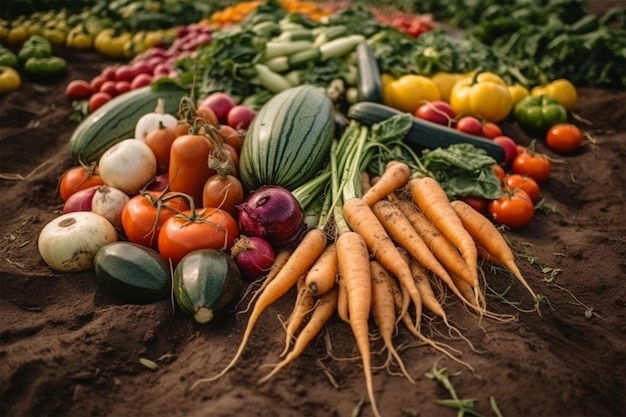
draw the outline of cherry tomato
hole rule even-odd
[[[535,180],[530,177],[517,174],[508,174],[504,179],[503,184],[505,189],[513,191],[519,189],[526,191],[530,198],[533,203],[535,203],[539,200],[540,194],[540,189],[539,185]]]
[[[484,215],[488,215],[488,208],[490,200],[481,197],[471,196],[465,196],[458,199],[466,203],[478,212]]]
[[[482,136],[483,132],[483,127],[481,121],[477,117],[471,116],[463,116],[457,120],[456,125],[456,129],[460,131],[471,135],[478,136]]]
[[[219,131],[219,132],[223,138],[223,142],[233,147],[238,154],[241,150],[241,148],[245,134],[243,130],[237,130],[232,127],[228,125],[221,125]]]
[[[91,96],[89,100],[88,105],[89,112],[93,112],[112,99],[111,95],[105,92],[101,91],[97,91]]]
[[[66,97],[70,100],[84,100],[88,99],[92,95],[94,91],[91,85],[88,81],[79,79],[71,80],[66,87],[65,92]]]
[[[97,171],[97,167],[95,165],[85,166],[84,165],[71,167],[62,174],[59,184],[59,192],[61,197],[64,202],[72,195],[77,192],[98,185],[104,185],[104,183]]]
[[[187,210],[179,215],[173,216],[166,220],[159,233],[158,242],[158,249],[162,256],[171,260],[173,264],[177,264],[187,254],[198,249],[211,249],[229,251],[239,234],[239,228],[237,222],[233,216],[224,210],[210,207],[196,210]]]
[[[210,107],[205,106],[203,107],[198,107],[196,110],[196,116],[200,118],[205,122],[213,126],[219,126],[219,121],[216,114]]]
[[[144,193],[134,196],[127,202],[122,211],[121,221],[123,230],[128,240],[154,249],[158,249],[158,236],[162,226],[167,219],[180,212],[189,211],[189,205],[186,199],[180,196],[165,198],[163,192],[159,191],[148,191]]]
[[[492,168],[493,168],[494,175],[497,177],[501,184],[502,184],[504,179],[506,175],[506,172],[502,166],[498,164],[494,164]]]
[[[499,125],[493,122],[488,121],[484,121],[482,127],[482,136],[486,138],[492,139],[499,136],[503,136],[503,133]]]
[[[549,129],[546,135],[546,143],[549,148],[560,153],[571,153],[580,147],[583,139],[583,135],[580,129],[575,125],[567,123],[560,124],[556,124]]]
[[[534,206],[528,194],[520,188],[516,190],[506,192],[499,198],[491,201],[488,208],[489,214],[496,223],[507,226],[511,228],[518,228],[527,225],[532,219],[534,215]]]
[[[207,180],[203,190],[203,207],[217,207],[228,212],[235,217],[237,213],[237,206],[243,202],[244,196],[244,190],[241,182],[236,176],[215,174]]]
[[[171,146],[173,142],[178,136],[174,127],[166,127],[162,125],[158,128],[150,131],[145,136],[144,141],[151,149],[155,155],[157,162],[157,174],[169,173],[169,167]]]
[[[517,155],[513,161],[512,168],[513,173],[527,176],[532,178],[539,183],[546,181],[549,177],[551,172],[551,163],[547,156],[543,154],[527,150]]]

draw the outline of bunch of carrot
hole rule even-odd
[[[433,280],[439,279],[467,306],[481,317],[506,318],[488,311],[478,273],[480,254],[487,254],[492,262],[498,262],[509,270],[528,290],[534,299],[538,298],[516,266],[513,252],[501,234],[488,219],[461,201],[450,201],[438,182],[434,178],[413,176],[411,166],[417,159],[400,159],[397,147],[402,147],[401,136],[375,134],[376,130],[352,122],[342,137],[331,149],[331,189],[318,192],[324,200],[320,221],[286,257],[283,265],[271,271],[257,294],[240,346],[230,363],[215,376],[197,380],[193,386],[219,378],[232,368],[240,357],[262,312],[293,288],[298,287],[295,306],[286,324],[286,342],[282,361],[259,382],[265,382],[286,365],[296,359],[323,329],[325,324],[336,314],[350,325],[362,360],[368,397],[374,414],[380,416],[373,391],[370,344],[370,317],[374,320],[385,346],[409,381],[413,382],[391,341],[398,322],[402,322],[415,337],[471,368],[421,332],[421,320],[424,307],[441,318],[451,328],[444,309],[433,289]],[[374,159],[387,160],[376,181],[370,181],[364,169]]]

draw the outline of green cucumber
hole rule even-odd
[[[199,249],[189,253],[179,262],[175,269],[173,279],[173,291],[175,299],[182,311],[193,316],[196,322],[203,324],[223,316],[236,302],[243,287],[242,275],[234,261],[226,252],[210,249]]]
[[[310,84],[289,88],[271,98],[258,112],[245,137],[240,156],[240,177],[245,187],[250,191],[265,185],[279,185],[291,191],[315,177],[322,165],[329,160],[329,152],[334,133],[335,116],[333,102],[321,91]]]
[[[77,126],[70,139],[68,145],[70,157],[76,162],[90,163],[95,161],[110,147],[116,143],[134,136],[135,126],[140,117],[155,110],[159,98],[164,100],[164,109],[165,113],[177,114],[181,99],[186,93],[181,90],[173,90],[155,91],[149,86],[144,86],[115,97],[92,113]]]
[[[452,128],[417,118],[413,115],[413,120],[411,128],[405,138],[406,143],[416,150],[426,149],[445,148],[453,144],[460,143],[468,143],[484,150],[499,163],[503,161],[505,156],[504,149],[494,141],[476,136],[470,135]],[[350,107],[347,114],[348,118],[369,126],[380,122],[402,112],[396,109],[382,104],[370,102],[359,102]]]
[[[94,256],[94,269],[97,280],[101,286],[118,297],[127,302],[139,304],[144,304],[167,299],[171,291],[171,284],[169,264],[159,253],[152,249],[132,242],[118,241],[102,246]]]
[[[362,42],[356,47],[358,72],[357,84],[358,100],[379,103],[382,101],[382,85],[379,67],[372,47],[366,42]]]

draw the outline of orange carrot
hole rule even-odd
[[[455,351],[459,356],[462,352],[448,346],[445,349],[440,343],[436,342],[422,334],[419,328],[409,319],[408,315],[406,315],[399,317],[411,334],[413,334],[417,339],[421,341],[468,368],[473,371],[475,369],[466,362],[459,359],[450,352]],[[394,302],[395,310],[397,314],[401,311],[403,300],[401,289],[396,280],[390,278],[389,283],[391,288]]]
[[[327,247],[307,274],[305,282],[305,286],[312,295],[317,296],[321,295],[330,290],[335,285],[337,278],[337,259],[336,246],[334,242],[331,242]]]
[[[285,355],[289,348],[291,342],[297,330],[303,322],[308,313],[312,310],[314,302],[314,296],[306,289],[305,284],[306,274],[299,278],[296,286],[297,290],[297,294],[294,307],[287,321],[285,331],[285,346],[283,351],[279,356],[281,357]]]
[[[429,280],[427,270],[414,258],[409,259],[409,265],[418,289],[422,298],[423,305],[436,315],[439,316],[447,323],[447,315],[442,305],[437,298],[433,290]]]
[[[472,277],[472,281],[478,281],[477,274],[477,252],[474,241],[463,225],[456,212],[452,207],[448,198],[438,181],[430,177],[422,177],[422,178],[410,180],[409,185],[411,192],[412,199],[422,211],[432,222],[458,249],[461,253],[467,265],[468,270]]]
[[[503,266],[503,264],[501,260],[497,258],[492,254],[487,251],[484,247],[477,242],[476,242],[478,257],[478,259],[496,266]]]
[[[386,269],[377,261],[370,261],[370,270],[372,277],[372,314],[380,332],[381,337],[388,352],[389,357],[388,362],[394,357],[404,375],[411,383],[415,383],[414,379],[410,376],[405,366],[392,341],[393,334],[395,330],[396,320],[394,298],[390,282],[393,279]]]
[[[449,280],[449,276],[446,270],[432,253],[427,245],[417,232],[411,223],[398,207],[393,203],[387,200],[380,200],[372,206],[372,210],[391,238],[397,242],[399,246],[403,248],[422,265],[431,271],[436,275],[447,281]]]
[[[409,166],[405,163],[397,160],[393,160],[386,164],[385,169],[380,178],[367,192],[363,194],[362,199],[367,205],[371,207],[378,201],[382,200],[389,194],[394,192],[398,189],[406,184],[409,180],[411,173]]]
[[[292,288],[300,277],[311,267],[326,247],[327,241],[325,233],[321,230],[316,228],[309,230],[302,240],[294,250],[292,254],[276,276],[267,286],[258,298],[251,313],[241,342],[235,355],[222,371],[212,377],[198,379],[190,388],[193,389],[202,383],[214,381],[222,376],[233,367],[242,354],[253,329],[257,322],[262,312],[271,304],[277,300]]]
[[[292,349],[289,353],[281,362],[276,365],[272,371],[259,380],[260,384],[265,382],[277,373],[281,369],[299,357],[311,342],[321,331],[326,323],[332,316],[337,309],[338,286],[334,287],[322,295],[317,302],[309,320],[297,337],[295,341]]]
[[[371,365],[371,354],[369,342],[369,327],[368,322],[371,310],[372,282],[369,261],[369,253],[364,238],[357,232],[348,231],[341,234],[337,240],[337,252],[340,270],[345,281],[348,298],[348,304],[350,325],[361,356],[368,395],[374,415],[380,417],[374,395]]]
[[[515,262],[514,254],[506,241],[491,221],[464,202],[459,200],[454,200],[451,205],[461,220],[463,225],[472,237],[489,253],[501,260],[502,264],[513,273],[518,280],[529,292],[535,301],[537,295],[528,283],[521,273]]]
[[[370,177],[368,173],[366,171],[362,171],[361,174],[361,193],[364,194],[370,189],[372,185],[370,181]]]
[[[345,281],[342,276],[340,271],[338,271],[338,298],[337,309],[338,315],[344,322],[349,323],[349,317],[348,304],[347,293],[345,285]]]
[[[409,267],[407,262],[403,259],[395,245],[374,213],[369,206],[360,199],[355,197],[350,199],[344,203],[342,209],[344,217],[350,228],[362,236],[369,250],[378,261],[399,280],[403,287],[405,287],[410,298],[417,308],[421,308],[421,298],[414,281]],[[408,304],[406,301],[400,316],[405,315],[408,308]]]
[[[396,199],[394,203],[411,223],[418,234],[422,238],[433,254],[447,270],[465,278],[472,287],[476,288],[478,285],[477,275],[470,274],[467,264],[451,241],[446,237],[434,226],[430,220],[423,215],[412,201]]]

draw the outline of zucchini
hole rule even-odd
[[[382,85],[380,73],[377,61],[372,48],[367,42],[362,42],[356,47],[358,72],[357,84],[358,100],[378,103],[382,102]]]
[[[182,311],[193,316],[196,322],[203,324],[221,317],[236,302],[243,287],[242,275],[234,261],[226,252],[210,249],[199,249],[189,253],[179,262],[175,269],[173,279],[173,291],[175,299]]]
[[[333,103],[322,91],[310,84],[289,88],[271,98],[259,111],[246,133],[240,155],[239,174],[246,189],[253,190],[265,185],[279,185],[291,191],[315,177],[324,162],[328,162],[330,149],[335,127],[335,115]]]
[[[484,150],[499,163],[503,162],[505,154],[504,149],[498,144],[491,140],[467,134],[452,128],[427,121],[413,116],[413,120],[411,128],[404,139],[414,150],[444,148],[457,143],[469,143],[476,147]],[[391,107],[382,104],[370,102],[359,102],[350,107],[347,114],[348,118],[369,126],[387,119],[396,114],[402,113],[401,111]]]
[[[159,253],[152,249],[132,242],[118,241],[102,246],[94,256],[94,269],[97,281],[104,288],[126,302],[138,304],[145,304],[170,298],[171,284],[169,265],[165,259]]]
[[[135,126],[140,117],[147,113],[153,112],[160,97],[164,102],[164,112],[174,114],[178,113],[181,98],[187,94],[182,90],[173,90],[155,91],[149,86],[144,86],[113,98],[82,121],[73,132],[68,145],[70,157],[73,161],[88,163],[96,161],[107,149],[116,143],[134,136]]]

